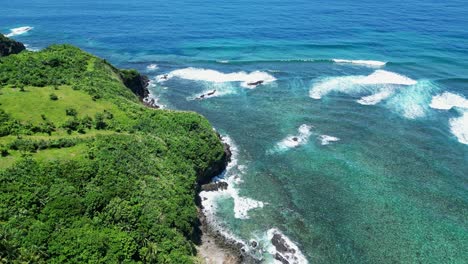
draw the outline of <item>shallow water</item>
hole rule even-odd
[[[252,239],[258,240],[267,252],[270,247],[268,237],[274,229],[285,234],[311,263],[462,263],[468,259],[468,180],[468,111],[466,103],[468,96],[468,9],[463,1],[312,1],[238,1],[232,2],[181,0],[167,2],[141,1],[18,1],[3,3],[0,30],[7,35],[11,29],[27,26],[34,28],[13,37],[36,50],[53,43],[71,43],[105,58],[119,66],[137,68],[154,78],[152,92],[167,108],[200,111],[223,135],[228,135],[238,150],[237,162],[225,176],[233,188],[216,198],[217,208],[213,213],[216,220],[231,235],[246,242]],[[272,262],[271,254],[251,251],[258,257]],[[271,80],[259,86],[248,86],[257,78]],[[216,94],[203,100],[193,99],[214,90]],[[172,76],[166,81],[157,79],[162,73]]]

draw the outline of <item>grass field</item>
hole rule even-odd
[[[47,119],[57,124],[61,124],[66,118],[66,109],[71,108],[75,109],[80,117],[88,116],[92,117],[97,113],[101,113],[105,110],[110,112],[118,119],[125,123],[127,117],[116,105],[108,101],[102,100],[93,100],[91,96],[84,91],[74,90],[69,86],[59,86],[57,91],[53,86],[48,86],[44,87],[24,87],[24,92],[17,88],[6,87],[0,90],[0,107],[15,119],[28,121],[34,124],[38,124],[44,121],[40,115],[45,115]],[[56,100],[50,100],[50,94],[54,94],[59,98]],[[18,102],[28,102],[26,104]]]

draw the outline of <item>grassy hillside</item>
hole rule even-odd
[[[140,104],[138,98],[124,83],[136,83],[122,79],[135,77],[135,72],[120,71],[105,61],[68,45],[54,45],[40,52],[25,52],[0,58],[0,261],[8,263],[30,262],[35,263],[193,263],[195,251],[192,239],[197,218],[195,202],[196,180],[204,181],[223,166],[226,158],[222,144],[206,119],[196,113],[168,111],[150,109]]]

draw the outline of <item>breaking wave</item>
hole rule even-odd
[[[430,107],[434,109],[447,110],[449,110],[454,107],[464,108],[468,108],[468,100],[462,96],[460,95],[448,92],[447,92],[442,93],[442,94],[434,96],[430,104]]]
[[[332,59],[332,61],[336,63],[349,64],[353,64],[366,66],[373,67],[382,67],[386,65],[386,62],[371,60],[355,60],[337,59]]]
[[[22,27],[21,27],[10,29],[10,33],[6,34],[5,36],[7,37],[11,37],[24,34],[25,33],[33,29],[33,27],[28,26],[24,26]]]
[[[468,100],[464,97],[458,94],[448,92],[444,92],[444,93],[434,96],[429,106],[434,109],[445,110],[449,110],[455,107],[461,115],[458,117],[454,117],[449,119],[449,126],[452,133],[457,138],[460,143],[464,144],[468,144]]]
[[[450,129],[453,135],[455,135],[460,143],[468,145],[468,110],[465,110],[460,117],[452,118],[449,121],[449,123]]]
[[[385,85],[402,85],[407,86],[416,84],[417,81],[403,75],[388,71],[382,70],[377,70],[371,74],[366,76],[364,75],[349,76],[333,77],[324,78],[315,84],[309,91],[309,96],[314,99],[320,99],[328,94],[332,92],[339,92],[349,94],[355,94],[365,92],[374,92],[380,88],[386,88]]]
[[[312,127],[312,126],[306,124],[302,124],[298,129],[298,134],[294,135],[290,135],[285,138],[279,142],[277,144],[275,147],[273,152],[278,151],[282,152],[292,148],[294,148],[307,144],[312,133],[311,131]]]
[[[276,81],[275,77],[265,72],[260,71],[256,71],[248,73],[243,71],[239,72],[229,73],[225,73],[214,70],[209,69],[205,69],[195,68],[190,67],[190,68],[175,70],[167,74],[158,76],[158,80],[161,82],[174,78],[179,78],[188,80],[199,81],[203,81],[216,83],[235,82],[240,82],[242,87],[249,88],[254,88],[261,84],[265,84],[270,83]]]

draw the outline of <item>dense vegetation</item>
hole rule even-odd
[[[39,52],[26,51],[0,59],[0,263],[191,263],[196,261],[193,240],[197,214],[195,202],[196,181],[213,172],[213,166],[224,162],[225,156],[222,144],[206,119],[195,113],[157,110],[144,107],[124,84],[124,78],[134,78],[135,71],[120,71],[104,61],[69,45],[56,45]]]

